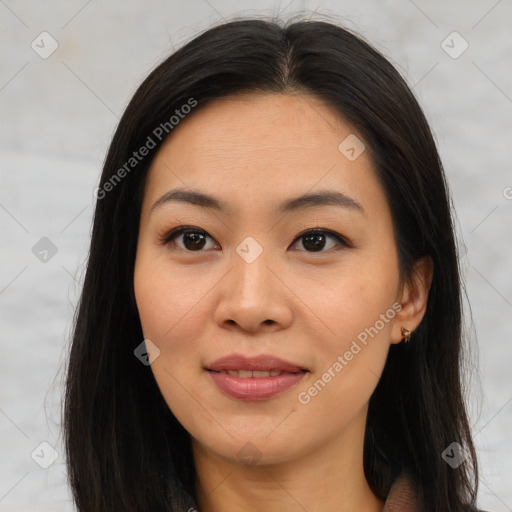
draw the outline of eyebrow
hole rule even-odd
[[[340,192],[331,190],[321,190],[314,193],[308,193],[284,201],[277,206],[277,210],[282,213],[287,213],[308,208],[323,206],[335,206],[350,209],[365,214],[365,210],[361,204],[352,198]],[[181,202],[190,204],[213,210],[224,211],[228,209],[228,205],[222,201],[214,197],[198,191],[180,188],[176,188],[168,191],[155,202],[151,207],[151,211],[171,202]]]

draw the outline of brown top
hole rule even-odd
[[[412,512],[416,511],[418,506],[416,492],[409,476],[402,475],[394,481],[391,487],[382,512]]]

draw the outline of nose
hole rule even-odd
[[[239,328],[252,333],[262,330],[269,332],[286,328],[292,323],[293,315],[291,302],[293,294],[286,285],[284,278],[277,265],[272,263],[267,255],[269,251],[264,250],[260,256],[251,262],[246,261],[237,252],[233,253],[231,269],[218,285],[214,318],[217,324],[224,328]]]

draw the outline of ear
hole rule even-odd
[[[409,280],[402,285],[396,300],[403,306],[397,313],[394,322],[391,335],[391,343],[396,344],[400,343],[404,337],[401,332],[402,326],[412,332],[417,328],[424,316],[427,306],[428,296],[433,276],[433,262],[430,256],[425,256],[416,261]]]

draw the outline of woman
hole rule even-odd
[[[461,389],[461,287],[447,185],[431,131],[414,96],[393,66],[360,38],[333,24],[309,21],[285,25],[263,20],[236,20],[205,31],[158,66],[139,87],[122,118],[110,146],[99,185],[87,273],[77,312],[68,370],[64,424],[70,483],[79,512],[198,510],[202,512],[249,510],[476,511],[477,463]]]

